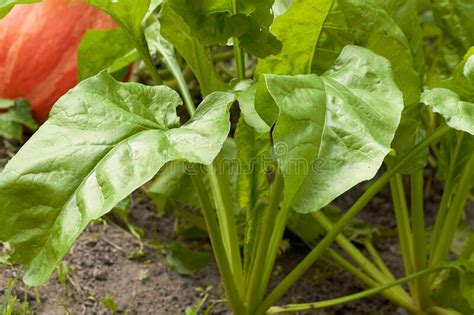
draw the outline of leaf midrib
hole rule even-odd
[[[28,263],[29,267],[47,248],[47,244],[51,243],[50,240],[52,234],[54,234],[50,232],[57,226],[58,220],[63,212],[65,208],[77,194],[79,189],[85,182],[96,170],[98,165],[116,148],[130,139],[130,138],[135,137],[150,130],[150,129],[137,132],[125,137],[117,142],[115,145],[111,145],[109,149],[104,152],[100,158],[98,158],[98,162],[92,165],[91,169],[86,176],[82,177],[83,179],[79,182],[77,186],[66,201],[63,204],[57,214],[50,228],[47,229],[48,233],[42,245],[37,247],[40,248],[34,256]],[[80,211],[78,211],[81,217],[81,228],[83,224],[83,213]],[[158,130],[157,131],[165,132],[166,131]],[[58,259],[59,257],[54,256]]]

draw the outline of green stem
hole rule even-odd
[[[264,314],[269,307],[273,305],[305,272],[322,254],[332,243],[343,230],[355,217],[385,185],[396,172],[412,161],[415,156],[424,150],[432,143],[438,140],[450,130],[449,126],[443,125],[436,130],[429,136],[413,148],[406,156],[371,185],[371,186],[354,204],[341,218],[334,227],[321,241],[291,273],[270,293],[258,309],[257,314]]]
[[[214,215],[213,206],[201,178],[205,175],[195,168],[197,174],[192,174],[191,177],[193,184],[198,194],[204,218],[206,222],[208,232],[216,259],[220,274],[222,278],[230,306],[235,314],[247,314],[247,309],[245,304],[241,297],[227,257],[226,250],[222,241],[222,236],[218,224]]]
[[[157,85],[161,85],[162,81],[158,73],[158,71],[154,63],[150,54],[148,44],[143,30],[140,40],[136,40],[128,31],[125,32],[137,50],[150,74],[152,78]],[[129,29],[125,25],[120,22],[120,19],[115,21],[120,25],[121,29],[125,30]]]
[[[161,85],[162,81],[158,73],[158,71],[155,65],[149,52],[147,44],[146,46],[142,45],[139,43],[135,43],[135,41],[133,41],[137,50],[145,64],[152,78],[157,85]],[[146,40],[144,38],[145,42],[146,44]]]
[[[400,174],[396,174],[393,178],[390,179],[390,186],[392,194],[393,203],[397,225],[397,228],[399,237],[400,247],[404,264],[405,274],[411,274],[413,271],[414,260],[413,259],[413,239],[410,224],[408,210],[403,183],[403,179]],[[413,283],[409,282],[409,287],[413,297],[417,294]]]
[[[350,262],[335,251],[328,247],[327,253],[328,257],[343,268],[348,271],[357,278],[365,284],[370,288],[377,288],[380,284],[356,267]],[[383,292],[382,294],[388,299],[394,303],[403,307],[409,308],[412,304],[410,297],[406,298],[402,298],[391,293]],[[308,247],[312,248],[313,246],[307,242]],[[389,281],[395,281],[394,278]]]
[[[170,66],[170,70],[175,78],[182,96],[187,110],[190,116],[193,116],[195,112],[195,107],[194,102],[189,89],[183,73],[179,65],[175,65],[179,68],[176,69]],[[171,62],[173,61],[168,61]]]
[[[327,253],[330,258],[335,262],[348,271],[364,283],[370,288],[375,288],[380,286],[381,284],[375,281],[353,265],[348,261],[332,249],[328,249]],[[394,294],[388,290],[381,293],[392,302],[403,307],[408,309],[412,308],[413,304],[410,298],[404,298]],[[395,282],[395,279],[390,280]]]
[[[446,309],[441,307],[435,306],[433,306],[428,309],[428,314],[433,315],[464,315],[452,309]]]
[[[387,278],[383,273],[372,264],[370,260],[366,258],[364,254],[363,254],[341,233],[336,239],[336,243],[364,270],[367,274],[380,284],[388,283],[391,279]],[[319,211],[312,214],[315,219],[321,224],[326,231],[330,231],[334,228],[332,222],[321,212],[323,211]],[[409,295],[400,287],[396,287],[387,292],[388,294],[410,301],[411,299]]]
[[[453,240],[465,207],[472,181],[471,181],[474,168],[474,155],[472,152],[462,172],[462,174],[453,199],[445,220],[443,228],[443,232],[438,239],[437,245],[430,259],[430,266],[435,266],[447,259],[450,249]]]
[[[233,38],[234,52],[236,65],[237,75],[239,80],[244,80],[245,78],[245,56],[242,50],[239,46],[239,42],[237,38]]]
[[[330,259],[343,268],[348,271],[365,284],[369,287],[372,288],[379,286],[380,284],[367,275],[359,269],[346,259],[339,254],[334,250],[330,248],[327,250],[327,254]]]
[[[195,111],[195,106],[190,92],[183,72],[180,65],[177,60],[175,54],[170,55],[165,52],[158,49],[168,69],[172,74],[175,79],[184,100],[185,105],[190,116],[194,116],[193,115]],[[152,15],[154,22],[157,22],[157,17]],[[157,70],[158,78],[160,73]]]
[[[437,267],[424,270],[407,276],[397,280],[378,287],[369,289],[362,292],[334,299],[323,301],[310,303],[298,304],[292,304],[281,307],[273,307],[268,310],[267,314],[291,313],[330,307],[351,302],[377,294],[395,286],[404,284],[417,278],[428,274],[440,271],[449,267],[448,265],[443,267]],[[423,311],[416,309],[413,314],[424,314]]]
[[[261,302],[265,294],[266,289],[270,280],[273,269],[275,263],[286,226],[289,215],[291,208],[287,205],[283,205],[278,214],[268,247],[267,258],[265,262],[263,274],[260,283],[258,291],[258,298]]]
[[[414,270],[415,272],[423,270],[427,267],[426,264],[427,253],[426,249],[427,243],[425,228],[426,230],[424,213],[423,186],[423,169],[420,169],[410,176],[412,222],[414,255]],[[415,283],[417,301],[420,308],[424,309],[428,302],[428,285],[426,277],[418,277]]]
[[[237,74],[239,80],[244,80],[245,78],[245,56],[242,50],[239,46],[239,42],[237,38],[235,36],[233,39],[233,45],[235,58]],[[232,0],[233,14],[237,14],[238,10],[237,5],[237,0]]]
[[[226,198],[221,189],[219,178],[213,165],[209,165],[207,168],[210,185],[213,198],[216,204],[218,218],[222,232],[222,238],[227,255],[231,265],[232,274],[234,275],[239,289],[242,294],[243,290],[243,277],[240,252],[240,248],[236,224],[231,202]]]
[[[444,186],[444,188],[437,216],[436,217],[435,226],[432,234],[430,248],[430,257],[434,256],[434,252],[438,246],[438,240],[443,232],[444,224],[449,208],[449,203],[451,199],[455,182],[454,180],[456,163],[459,161],[458,156],[462,145],[463,133],[461,133],[457,138],[456,146],[452,153],[447,175]]]
[[[364,240],[364,245],[366,249],[372,258],[377,267],[382,271],[387,278],[391,281],[395,280],[395,277],[386,265],[382,259],[372,243],[369,239],[365,239],[367,240]]]
[[[257,304],[261,301],[258,296],[258,293],[260,289],[261,282],[263,282],[262,275],[265,269],[267,258],[267,254],[269,250],[269,245],[274,227],[275,218],[280,204],[283,192],[283,177],[278,169],[273,183],[269,205],[264,214],[259,235],[257,247],[256,256],[251,266],[251,270],[247,292],[246,300],[248,301],[249,308],[251,315],[253,309],[256,308]]]

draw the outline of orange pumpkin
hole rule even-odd
[[[81,0],[43,0],[43,2],[29,5],[18,5],[5,17],[0,22],[0,97],[12,99],[22,97],[28,100],[31,104],[34,117],[40,122],[44,122],[47,118],[52,105],[64,94],[78,83],[77,65],[77,49],[83,36],[88,29],[106,29],[114,27],[115,23],[109,16]]]

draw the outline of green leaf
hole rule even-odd
[[[184,161],[173,161],[165,165],[147,191],[148,196],[152,199],[156,206],[158,211],[167,211],[171,209],[165,207],[170,205],[167,201],[177,201],[186,205],[200,208],[199,199],[191,179],[189,172],[189,166]],[[219,174],[224,174],[222,181],[231,187],[227,193],[231,195],[235,195],[236,178],[237,171],[235,163],[236,161],[236,148],[233,139],[228,138],[224,143],[220,152],[216,158],[214,163],[216,170]],[[207,176],[202,180],[207,183]],[[221,189],[227,190],[226,187]]]
[[[244,90],[240,92],[238,98],[239,106],[241,110],[242,116],[246,124],[254,128],[256,132],[261,133],[267,133],[270,131],[270,127],[266,124],[255,110],[255,99],[257,87],[256,85],[252,85]]]
[[[139,55],[126,33],[121,29],[112,29],[110,30],[89,30],[85,35],[78,49],[79,78],[82,80],[94,75],[105,69],[112,73],[116,72],[126,67],[139,58]],[[172,73],[175,78],[185,83],[185,81],[172,44],[162,37],[160,30],[160,25],[159,21],[155,21],[145,29],[145,35],[146,39],[151,55],[158,54],[166,66]]]
[[[87,0],[87,2],[91,4],[110,15],[130,37],[134,41],[142,45],[146,45],[144,34],[144,23],[151,6],[150,0],[143,0],[139,1],[131,0]]]
[[[413,55],[413,51],[421,49],[417,46],[412,48],[406,34],[403,30],[397,23],[415,17],[416,22],[416,10],[414,1],[401,1],[407,3],[412,3],[411,7],[399,17],[389,8],[397,8],[396,4],[401,2],[397,0],[384,1],[370,0],[338,0],[341,8],[346,18],[350,30],[354,33],[355,39],[355,44],[368,48],[378,54],[387,58],[391,63],[395,82],[403,93],[405,106],[410,106],[418,103],[419,98],[421,91],[421,82],[415,66]],[[419,24],[414,23],[410,26],[417,29],[412,32],[421,32]],[[389,2],[390,6],[386,5],[385,2]],[[405,26],[406,29],[410,27]]]
[[[239,39],[239,46],[251,53],[259,57],[264,57],[270,54],[278,53],[281,47],[280,42],[272,35],[268,29],[273,20],[271,9],[274,0],[249,1],[251,0],[236,1],[236,8],[233,8],[233,0],[210,0],[206,1],[184,0],[168,0],[167,4],[175,13],[179,15],[188,26],[191,32],[190,35],[200,40],[206,46],[210,46],[218,44],[226,44],[231,37],[235,37]]]
[[[316,46],[312,63],[312,72],[320,74],[330,68],[335,61],[345,45],[353,44],[354,38],[349,29],[343,13],[339,6],[338,0],[335,0],[326,18]]]
[[[472,261],[458,261],[454,264],[454,268],[442,271],[438,276],[434,282],[431,289],[431,295],[436,304],[440,306],[450,308],[458,311],[462,314],[472,314],[474,311],[474,262]]]
[[[423,34],[418,12],[416,1],[395,0],[383,1],[385,10],[390,17],[403,32],[409,45],[413,62],[413,67],[420,77],[423,76],[425,64]],[[374,5],[379,5],[382,3],[377,0],[371,0]],[[392,64],[392,68],[396,70],[396,66]]]
[[[393,157],[387,157],[388,165],[395,163],[409,150],[416,144],[420,133],[419,120],[421,107],[419,101],[421,90],[421,78],[424,66],[422,32],[418,18],[415,1],[391,0],[386,1],[370,0],[338,0],[341,8],[346,18],[349,28],[355,36],[355,44],[368,48],[378,54],[387,58],[391,63],[394,79],[403,94],[404,109],[399,127],[392,145],[397,155]],[[400,171],[409,173],[425,165],[427,153],[423,152],[407,167]]]
[[[193,72],[200,85],[201,92],[204,96],[216,91],[221,91],[226,89],[226,85],[222,81],[216,71],[208,48],[203,45],[200,41],[191,35],[191,29],[189,26],[178,13],[174,11],[173,7],[166,0],[160,12],[161,32],[164,38],[170,42],[185,60]]]
[[[432,109],[431,110],[442,115],[446,120],[447,124],[454,129],[464,131],[474,135],[474,103],[466,102],[461,100],[459,95],[448,89],[440,88],[436,88],[431,90],[426,90],[423,92],[421,101]]]
[[[474,15],[474,7],[471,0],[459,0],[455,1],[447,0],[433,0],[432,2],[433,14],[436,21],[449,37],[448,45],[452,46],[462,54],[474,45],[474,19],[472,18]]]
[[[469,52],[468,52],[469,56],[465,63],[463,71],[464,76],[471,81],[474,81],[474,47],[471,47],[469,51]],[[469,53],[470,52],[472,53],[469,54]]]
[[[7,227],[0,230],[0,240],[8,241],[14,248],[13,260],[28,267],[24,279],[28,285],[40,285],[47,281],[55,267],[90,221],[102,216],[133,191],[151,179],[165,163],[174,160],[183,160],[195,163],[210,164],[221,149],[229,131],[228,107],[234,100],[234,95],[229,93],[214,93],[205,99],[191,120],[178,129],[179,120],[174,109],[182,103],[176,92],[165,86],[149,87],[134,83],[119,83],[102,71],[99,75],[83,81],[61,98],[53,108],[50,118],[33,136],[7,165],[0,177],[0,220]]]
[[[1,99],[0,108],[8,108],[8,112],[0,113],[0,136],[9,139],[14,139],[18,141],[23,141],[23,127],[26,127],[33,131],[37,129],[38,126],[36,122],[32,117],[30,104],[26,101],[22,99],[20,99],[13,101]]]
[[[338,196],[355,185],[374,176],[388,152],[398,124],[403,105],[401,93],[393,80],[389,61],[364,48],[353,46],[346,46],[332,68],[321,76],[313,75],[282,76],[265,74],[264,79],[266,91],[277,107],[268,106],[268,101],[262,107],[261,100],[268,100],[270,97],[257,98],[257,110],[264,120],[276,112],[278,116],[273,130],[274,150],[285,180],[285,201],[298,212],[305,213],[317,211]]]
[[[87,0],[88,2],[111,16],[117,23],[141,56],[150,70],[154,66],[150,55],[145,33],[145,24],[147,20],[161,2],[161,0],[144,0],[140,1],[130,0]],[[114,49],[113,54],[116,58],[118,53],[126,60],[121,60],[122,64],[123,62],[133,60],[132,56],[127,55],[126,48],[130,45],[125,43],[126,47],[118,47]],[[161,81],[155,69],[151,74],[155,82]],[[115,35],[120,37],[123,42],[126,38],[122,35]],[[133,55],[134,51],[128,52]]]
[[[460,95],[462,99],[467,101],[474,102],[474,85],[473,78],[469,77],[473,75],[474,59],[474,47],[471,47],[464,56],[460,63],[456,66],[449,78],[443,80],[442,78],[429,82],[429,88],[445,88],[450,89]]]
[[[439,153],[437,157],[437,177],[441,180],[445,180],[449,177],[451,178],[450,183],[457,183],[474,148],[474,136],[470,135],[466,133],[454,130],[452,130],[440,140],[440,144]],[[445,184],[444,191],[448,190],[452,188]]]
[[[92,29],[87,31],[80,43],[78,50],[78,66],[79,80],[81,81],[95,75],[105,69],[112,73],[116,72],[126,67],[140,57],[126,33],[122,29],[99,30]]]
[[[6,16],[11,10],[15,5],[20,4],[30,4],[39,2],[42,0],[0,0],[0,19]]]
[[[188,173],[188,168],[186,163],[182,161],[172,161],[163,167],[156,179],[147,191],[148,196],[152,199],[156,206],[158,211],[166,211],[167,201],[170,200],[179,201],[191,206],[199,207],[199,200],[194,188],[190,177]]]
[[[318,240],[327,234],[326,230],[319,223],[313,216],[312,214],[303,214],[292,211],[289,216],[288,221],[288,228],[296,235],[305,243],[309,245]],[[328,205],[319,211],[323,211],[326,216],[330,218],[332,222],[336,221],[340,218],[341,212],[338,208]]]
[[[170,267],[176,272],[183,275],[189,275],[195,273],[199,271],[205,267],[210,263],[212,259],[212,255],[210,253],[202,252],[195,252],[191,251],[179,243],[176,243],[168,245],[168,250],[169,252],[166,257],[167,262]]]
[[[455,234],[455,236],[451,245],[451,252],[458,257],[463,256],[464,253],[468,258],[474,254],[471,249],[472,248],[471,244],[474,240],[474,229],[469,226],[469,225],[465,223],[460,225]]]
[[[273,14],[275,19],[276,18],[284,14],[288,9],[291,3],[291,0],[275,0],[273,5],[272,8]]]
[[[238,172],[237,149],[234,139],[228,138],[224,143],[220,152],[216,157],[214,165],[215,171],[219,179],[220,187],[222,194],[229,197],[225,198],[224,202],[228,203],[227,207],[233,210],[233,214],[238,214],[240,210],[238,206],[237,197],[237,180]]]
[[[257,232],[258,224],[265,209],[269,202],[269,186],[267,178],[267,173],[270,160],[270,147],[271,147],[269,130],[266,132],[260,133],[256,130],[247,124],[243,113],[237,125],[235,133],[235,140],[237,147],[237,156],[239,163],[237,189],[238,201],[245,214],[246,223],[244,253],[246,265],[250,262],[250,258],[256,247],[258,233]],[[249,266],[247,265],[244,270],[248,270]]]
[[[106,308],[108,310],[114,314],[116,314],[118,310],[118,306],[117,303],[110,294],[107,294],[101,301],[101,302]]]
[[[419,120],[421,104],[414,106],[405,107],[402,113],[402,117],[396,134],[391,146],[394,148],[394,155],[387,156],[385,162],[389,167],[395,164],[403,158],[408,151],[420,142],[426,137],[426,131],[420,126],[420,122]],[[427,163],[429,152],[428,148],[427,148],[414,157],[409,165],[402,167],[399,172],[403,174],[410,174],[425,167]]]
[[[57,274],[57,278],[61,285],[66,286],[68,282],[69,276],[69,275],[71,271],[69,267],[65,261],[58,266]]]
[[[131,201],[131,196],[129,196],[124,199],[120,201],[117,205],[113,207],[112,211],[113,215],[117,217],[128,229],[131,234],[139,240],[144,236],[144,230],[136,226],[132,223],[130,221],[129,215],[132,199]]]
[[[328,56],[323,51],[328,49],[329,56],[335,57],[328,62],[331,64],[343,46],[352,42],[352,38],[347,38],[344,30],[346,26],[344,19],[337,8],[337,2],[334,0],[324,0],[316,2],[311,0],[300,0],[298,1],[293,1],[286,13],[276,18],[271,28],[272,31],[282,43],[282,48],[280,53],[276,55],[268,57],[259,61],[256,71],[256,76],[267,73],[278,74],[308,74],[312,72],[314,68],[321,68],[324,66],[318,66],[318,61]]]

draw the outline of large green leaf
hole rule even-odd
[[[422,33],[418,19],[415,1],[391,0],[386,1],[372,0],[339,0],[340,7],[344,13],[348,24],[355,37],[355,44],[366,47],[378,54],[387,58],[391,63],[394,79],[403,94],[404,108],[400,125],[392,145],[398,155],[387,159],[390,164],[394,163],[416,144],[419,133],[419,119],[421,107],[419,101],[421,90],[421,77],[423,69]],[[401,171],[410,172],[423,166],[426,160],[426,153],[424,152],[409,166]]]
[[[428,106],[435,112],[439,113],[445,118],[448,125],[454,129],[464,131],[474,135],[474,103],[463,101],[461,100],[459,95],[448,89],[440,88],[436,88],[431,90],[426,90],[423,92],[421,101]]]
[[[78,68],[79,80],[83,80],[95,75],[105,69],[112,73],[116,72],[126,67],[131,63],[138,59],[139,55],[125,32],[119,28],[106,30],[98,30],[92,29],[86,32],[82,40],[78,49]]]
[[[7,15],[15,5],[20,4],[30,4],[39,2],[42,0],[0,0],[0,19]]]
[[[204,1],[186,0],[167,0],[167,4],[175,13],[179,15],[188,26],[190,30],[190,35],[198,39],[206,46],[210,46],[218,44],[226,44],[230,37],[238,37],[240,47],[259,57],[264,57],[270,54],[278,53],[281,47],[280,42],[272,35],[268,29],[273,20],[271,9],[274,0],[263,0],[259,1],[241,0],[235,2],[236,6],[235,8],[232,0],[208,0]]]
[[[324,0],[316,2],[311,0],[295,0],[284,14],[276,18],[271,28],[272,31],[282,43],[282,50],[278,55],[271,56],[259,61],[256,71],[257,75],[266,73],[279,74],[306,74],[311,73],[314,68],[318,68],[317,64],[319,57],[323,63],[325,58],[329,56],[322,52],[327,52],[334,57],[333,62],[338,53],[339,48],[352,42],[352,39],[347,37],[344,30],[346,26],[344,18],[339,11],[335,0]]]
[[[206,98],[190,121],[178,129],[179,120],[174,109],[182,103],[176,92],[164,86],[149,87],[134,83],[117,83],[105,71],[96,76],[82,82],[58,101],[52,111],[50,118],[7,165],[0,177],[0,220],[4,226],[0,231],[0,240],[9,242],[14,248],[13,258],[17,262],[28,266],[24,279],[28,285],[38,285],[46,282],[55,267],[90,221],[103,215],[134,190],[152,178],[167,161],[183,160],[195,163],[210,164],[218,153],[229,132],[228,107],[235,95],[227,93],[213,93]]]
[[[373,178],[386,155],[390,150],[390,145],[398,125],[403,105],[402,96],[393,80],[390,64],[386,59],[365,48],[353,46],[346,46],[332,68],[321,76],[313,75],[303,75],[291,76],[265,75],[257,96],[257,110],[265,121],[271,124],[275,123],[273,134],[275,153],[285,180],[285,201],[298,212],[305,213],[316,211],[359,182]]]
[[[174,11],[173,7],[166,0],[160,12],[161,32],[164,38],[170,42],[183,57],[192,70],[198,81],[203,95],[207,95],[215,91],[225,90],[225,85],[215,70],[212,58],[209,49],[202,44],[199,40],[191,35],[191,29],[189,26],[178,13]]]

